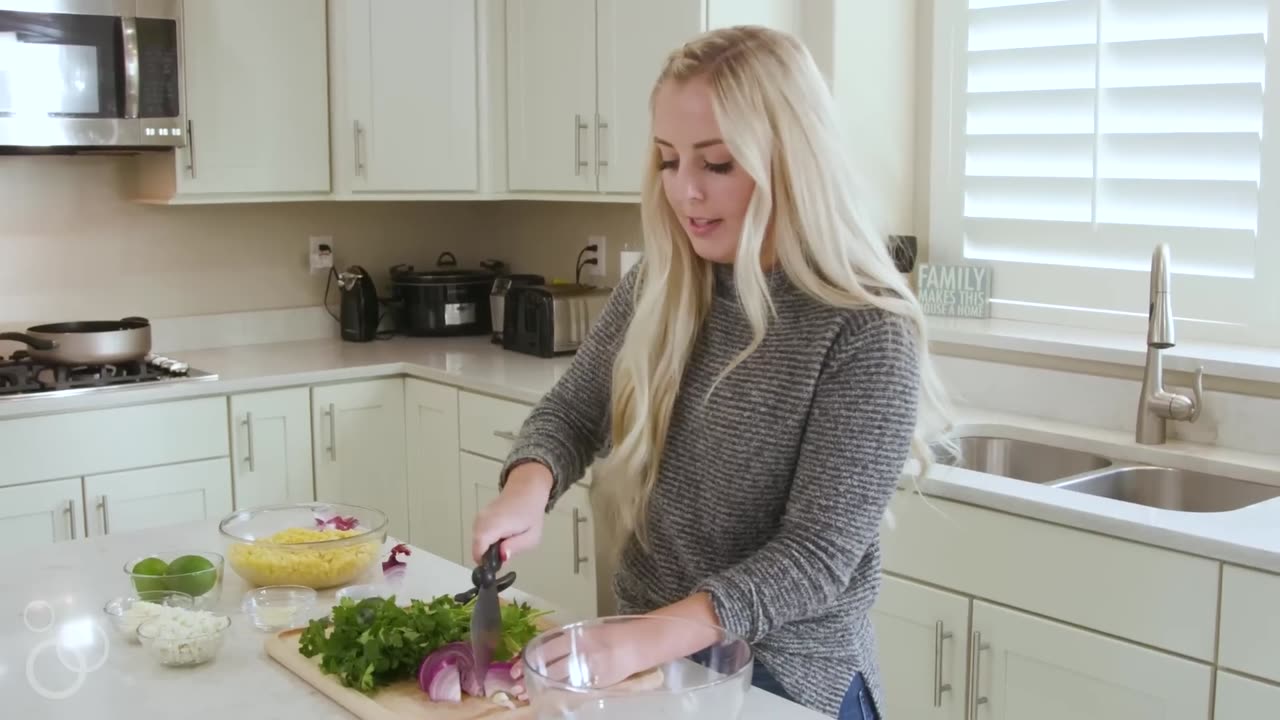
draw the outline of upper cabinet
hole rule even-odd
[[[477,3],[473,0],[336,0],[331,3],[332,141],[335,188],[339,195],[370,193],[404,193],[478,190],[479,141],[478,104]]]
[[[507,146],[509,191],[516,192],[568,192],[636,195],[640,192],[650,133],[649,95],[667,54],[705,29],[729,24],[756,23],[790,30],[796,23],[795,0],[752,0],[739,6],[740,0],[651,0],[642,4],[625,0],[540,0],[536,3],[507,1]]]
[[[318,0],[184,0],[182,34],[188,138],[186,146],[173,153],[142,156],[141,194],[148,199],[179,202],[227,196],[273,194],[327,194],[330,190],[326,4]]]

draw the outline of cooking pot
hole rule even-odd
[[[112,365],[142,360],[151,351],[151,327],[147,318],[129,317],[118,321],[90,321],[57,323],[32,326],[24,333],[0,333],[0,340],[12,340],[29,345],[28,353],[33,361],[54,365]]]
[[[410,265],[396,265],[390,269],[393,303],[398,317],[397,328],[404,334],[414,336],[484,335],[492,332],[492,325],[489,295],[497,272],[488,268],[500,268],[502,263],[486,263],[486,269],[475,270],[458,268],[456,258],[448,251],[438,257],[435,270],[417,271]]]

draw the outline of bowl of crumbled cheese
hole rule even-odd
[[[158,615],[166,608],[192,609],[194,605],[194,598],[189,594],[177,591],[161,590],[153,590],[116,598],[105,604],[104,611],[112,625],[123,639],[134,644],[138,644],[137,629],[141,623]]]
[[[162,607],[161,611],[155,616],[142,622],[137,629],[137,636],[141,644],[156,661],[165,666],[175,667],[199,665],[214,659],[223,645],[231,622],[230,617],[206,611],[174,607]]]
[[[230,514],[220,522],[219,529],[227,543],[226,557],[233,570],[253,587],[292,585],[321,590],[350,583],[371,571],[380,562],[382,546],[386,539],[388,519],[384,513],[370,508],[337,503],[301,503],[243,509]]]

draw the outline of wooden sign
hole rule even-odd
[[[926,314],[931,315],[973,318],[987,318],[990,314],[989,304],[991,281],[991,268],[983,266],[963,265],[932,265],[924,264],[919,267],[918,296]]]

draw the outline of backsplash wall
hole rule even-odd
[[[307,266],[307,238],[312,235],[332,235],[338,268],[357,263],[367,267],[384,287],[388,267],[400,262],[429,266],[441,250],[452,250],[462,264],[477,264],[489,248],[473,241],[487,210],[483,203],[312,202],[233,205],[160,206],[139,205],[126,197],[133,165],[127,157],[0,157],[0,328],[22,327],[37,322],[141,315],[156,318],[319,305],[325,288],[324,274],[311,275]]]

